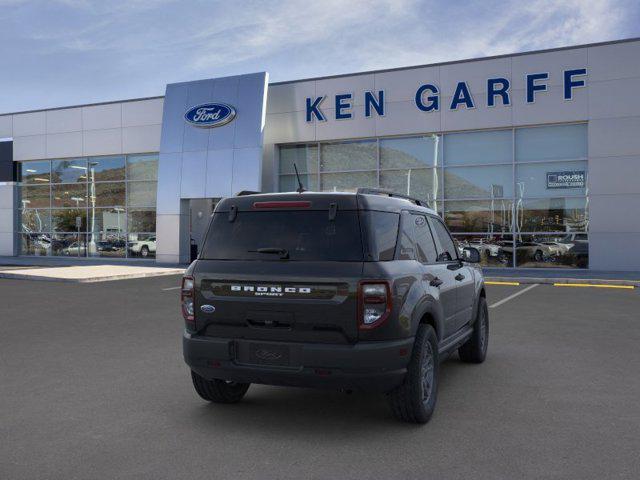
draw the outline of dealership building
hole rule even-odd
[[[0,114],[0,256],[36,256],[115,260],[137,258],[164,263],[186,263],[201,243],[211,213],[218,199],[245,191],[291,191],[297,188],[294,163],[306,189],[317,191],[353,191],[360,187],[380,188],[417,197],[438,211],[460,243],[478,247],[487,266],[533,268],[588,268],[596,270],[640,270],[640,38],[611,42],[395,69],[272,83],[265,72],[166,85],[165,96],[6,114]]]

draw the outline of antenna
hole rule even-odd
[[[297,180],[298,184],[299,185],[297,190],[295,190],[299,193],[303,193],[305,191],[306,191],[302,183],[297,167],[296,163],[294,162],[293,164]]]

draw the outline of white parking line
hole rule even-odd
[[[165,291],[169,291],[174,290],[181,289],[181,286],[178,286],[174,287],[164,288],[161,290]]]
[[[489,308],[495,308],[513,299],[538,286],[538,284],[533,284],[529,286],[503,299],[490,305]]]

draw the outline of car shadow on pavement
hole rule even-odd
[[[240,403],[232,405],[209,404],[197,398],[187,412],[188,416],[185,420],[192,423],[192,427],[199,430],[209,429],[217,435],[223,430],[263,435],[265,431],[282,435],[293,434],[299,437],[307,431],[310,438],[322,433],[329,438],[333,437],[340,438],[365,429],[368,434],[377,433],[387,435],[390,431],[411,429],[420,426],[399,422],[393,417],[383,394],[369,394],[361,392],[346,393],[330,390],[252,385],[246,396]],[[452,381],[465,381],[461,379],[455,380],[469,365],[461,363],[456,354],[441,364],[439,403],[432,421],[436,421],[445,408],[447,393]]]

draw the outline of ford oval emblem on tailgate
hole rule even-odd
[[[215,311],[215,307],[211,305],[205,304],[200,307],[200,308],[202,312],[207,313],[212,313]]]

